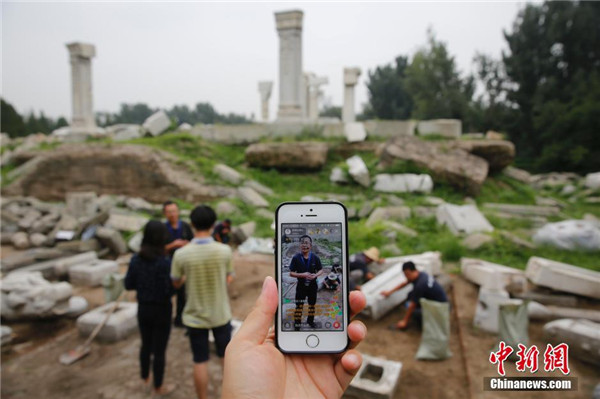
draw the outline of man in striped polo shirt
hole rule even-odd
[[[188,329],[194,364],[194,382],[198,399],[207,398],[208,378],[208,371],[207,364],[209,356],[208,331],[213,330],[218,357],[222,360],[225,353],[225,349],[231,338],[231,312],[227,290],[227,285],[233,280],[232,252],[229,246],[214,241],[210,234],[216,220],[216,215],[213,209],[207,206],[202,205],[195,208],[190,215],[191,222],[194,229],[194,238],[189,244],[175,252],[173,259],[171,273],[173,284],[177,288],[185,282],[186,286],[186,303],[183,313],[183,323]]]

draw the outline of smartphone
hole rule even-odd
[[[279,302],[275,323],[277,347],[284,353],[340,353],[347,349],[349,342],[347,330],[349,320],[348,279],[348,260],[347,209],[339,202],[287,202],[280,204],[276,211],[276,231],[275,272],[278,286]]]

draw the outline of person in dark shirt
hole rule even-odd
[[[215,241],[223,243],[228,244],[230,240],[231,224],[232,224],[230,219],[225,219],[223,222],[219,223],[214,227],[212,235]]]
[[[310,327],[315,328],[314,320],[318,286],[317,285],[317,278],[324,273],[319,257],[312,252],[312,237],[305,235],[300,238],[300,252],[293,257],[290,263],[290,276],[298,279],[295,298],[296,304],[296,308],[294,316],[294,326],[296,331],[300,330],[302,314],[305,300],[307,300],[309,307],[307,322]]]
[[[409,261],[403,264],[403,272],[407,280],[391,290],[380,292],[383,296],[388,297],[394,292],[402,288],[411,283],[413,284],[413,289],[408,296],[407,301],[408,308],[404,318],[394,326],[399,329],[405,329],[412,316],[420,320],[421,318],[421,309],[419,300],[423,298],[439,302],[448,302],[445,291],[433,277],[424,272],[419,272],[416,268],[414,263]]]
[[[150,387],[150,366],[152,357],[154,388],[156,395],[165,395],[170,393],[177,387],[173,384],[163,384],[166,359],[165,355],[171,328],[172,307],[171,298],[173,291],[170,274],[170,261],[165,255],[165,244],[168,238],[168,232],[166,226],[159,221],[151,220],[145,226],[140,252],[132,257],[124,282],[126,290],[137,290],[138,311],[137,316],[141,339],[140,359],[141,377],[146,386]]]
[[[165,225],[169,233],[169,237],[165,248],[170,258],[172,258],[176,250],[188,244],[194,237],[192,230],[189,224],[181,220],[179,216],[179,209],[176,203],[167,200],[163,205],[163,213],[167,220]],[[174,326],[183,328],[182,317],[186,299],[185,290],[185,285],[182,286],[176,290],[177,297],[176,310],[176,315],[174,321]]]
[[[349,272],[350,270],[349,286],[350,290],[356,289],[360,290],[360,284],[373,278],[375,275],[371,270],[370,272],[368,265],[373,262],[382,263],[385,259],[379,257],[379,251],[376,247],[372,247],[360,253],[351,255],[349,258]]]

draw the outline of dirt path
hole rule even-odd
[[[78,336],[74,320],[62,319],[54,322],[20,323],[10,324],[19,336],[14,346],[2,355],[1,395],[2,399],[23,398],[40,398],[57,399],[74,398],[135,399],[149,396],[139,388],[138,354],[140,342],[137,333],[124,341],[113,344],[94,343],[91,355],[68,367],[58,364],[58,356],[84,340]],[[450,348],[454,355],[448,360],[436,362],[415,361],[414,357],[420,341],[420,331],[414,327],[405,332],[390,331],[386,328],[401,317],[403,310],[397,309],[378,321],[363,318],[369,329],[368,338],[359,348],[364,353],[403,362],[403,371],[394,398],[468,398],[467,377],[463,363],[456,319],[451,322]],[[575,392],[545,394],[524,392],[508,393],[482,392],[484,376],[495,376],[495,369],[487,360],[490,352],[497,343],[494,336],[477,331],[471,326],[477,297],[477,287],[453,275],[456,304],[458,308],[473,398],[543,398],[550,397],[573,398],[589,398],[594,387],[600,380],[600,372],[572,358],[570,362],[572,375],[579,378],[579,391]],[[237,254],[235,258],[236,277],[230,292],[234,317],[243,319],[251,309],[261,288],[264,277],[273,274],[273,256]],[[192,360],[187,338],[182,329],[172,329],[167,356],[166,382],[177,382],[179,388],[169,398],[194,398],[191,371]],[[219,397],[221,374],[217,359],[212,355],[209,365],[211,380],[210,391],[211,397]],[[103,302],[102,289],[78,289],[78,294],[86,296],[94,306]],[[531,342],[542,347],[541,324],[531,324],[530,329]],[[516,375],[513,364],[507,364],[509,374]]]

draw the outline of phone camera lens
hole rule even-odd
[[[310,209],[311,213],[313,210],[314,209]]]

